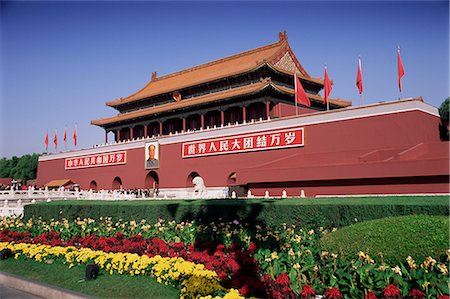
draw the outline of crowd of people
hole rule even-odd
[[[10,185],[11,184],[1,184],[0,182],[0,191],[11,190],[11,188],[16,191],[25,190],[29,189],[28,188],[26,184],[19,183]]]

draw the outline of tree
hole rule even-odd
[[[10,177],[11,167],[11,160],[5,159],[7,158],[4,158],[0,159],[0,177],[2,178],[6,178]]]
[[[439,127],[440,130],[441,140],[449,141],[449,107],[450,97],[448,97],[441,105],[439,109],[439,113],[441,117],[441,123]]]
[[[449,107],[450,97],[448,97],[441,105],[439,109],[439,113],[442,119],[447,120],[448,122],[449,118]]]
[[[37,171],[38,159],[39,155],[35,154],[29,155],[29,154],[23,156],[19,158],[14,156],[10,159],[4,158],[0,159],[0,177],[5,178],[10,177],[14,179],[28,180],[36,178]]]

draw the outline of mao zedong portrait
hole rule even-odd
[[[159,162],[157,158],[156,157],[156,147],[154,144],[150,144],[147,148],[147,155],[148,157],[146,161],[146,169],[154,169],[159,167]]]

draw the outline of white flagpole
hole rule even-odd
[[[402,99],[402,88],[403,90],[402,85],[401,78],[399,78],[399,82],[400,86],[399,93],[400,95],[399,100]],[[400,47],[398,44],[398,55],[400,55]],[[399,68],[399,60],[398,63],[397,61],[398,65],[397,67]]]
[[[75,124],[75,133],[73,137],[74,140],[73,140],[75,144],[74,143],[75,151],[78,147],[78,133],[77,124]]]
[[[295,109],[296,115],[298,115],[297,102],[297,75],[294,70],[294,95]]]
[[[65,136],[63,136],[65,146],[65,150],[67,153],[67,126],[65,126],[64,133]]]
[[[329,99],[328,97],[326,102],[327,106],[327,113],[329,110]],[[327,66],[325,63],[325,71],[327,71]],[[325,90],[324,91],[325,93]],[[324,95],[325,97],[325,94]]]
[[[57,139],[58,139],[57,136],[57,129],[55,129],[55,131],[53,141],[55,149],[55,154],[57,151],[58,146]],[[56,142],[55,144],[55,140],[56,138]]]
[[[359,68],[361,72],[361,78],[362,76],[362,66],[361,55],[359,55]],[[364,105],[364,101],[363,90],[360,94],[361,105],[363,106]]]

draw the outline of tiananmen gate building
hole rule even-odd
[[[323,79],[311,76],[302,66],[289,45],[286,33],[280,33],[278,42],[161,77],[154,73],[149,83],[132,95],[107,102],[107,105],[118,111],[116,116],[92,120],[91,124],[105,129],[105,144],[88,149],[44,155],[39,158],[37,185],[41,186],[53,180],[68,179],[80,185],[82,189],[152,189],[159,185],[160,194],[190,194],[196,178],[200,177],[210,195],[220,196],[233,190],[242,196],[248,192],[261,196],[267,191],[274,196],[280,196],[285,189],[288,196],[299,196],[302,189],[309,196],[321,195],[449,193],[449,162],[448,143],[440,141],[439,128],[440,120],[437,108],[424,103],[422,98],[406,99],[351,108],[351,102],[340,99],[329,99],[329,112],[319,92],[324,88]],[[294,105],[294,73],[298,75],[312,106]]]

